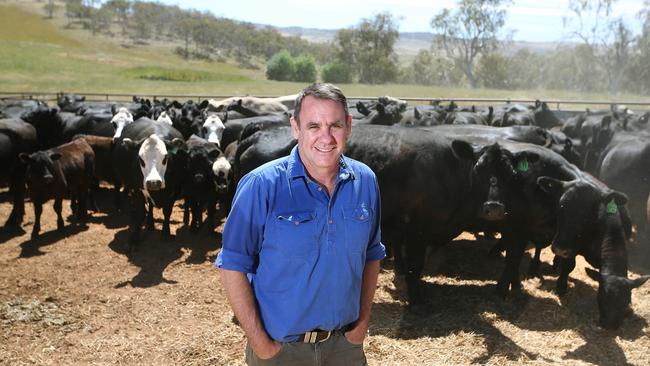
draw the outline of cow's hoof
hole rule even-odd
[[[559,284],[557,287],[556,285],[555,293],[559,296],[565,295],[567,292],[567,287],[566,285],[560,286]]]

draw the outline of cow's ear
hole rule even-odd
[[[417,120],[421,119],[421,114],[417,107],[414,107],[414,116]]]
[[[209,158],[214,161],[215,160],[223,153],[217,148],[213,148],[215,149],[210,150],[208,153]],[[214,146],[216,147],[216,145]]]
[[[228,111],[226,111],[228,110],[224,111],[222,121],[225,124],[228,120]]]
[[[28,164],[31,160],[31,158],[29,154],[25,153],[20,153],[19,156],[20,159],[23,163]]]
[[[207,108],[209,104],[209,100],[206,99],[202,101],[198,106],[199,109],[203,109]]]
[[[536,163],[540,158],[539,154],[538,154],[534,152],[526,152],[522,154],[526,159],[529,163]]]
[[[475,160],[475,155],[474,151],[472,147],[468,142],[460,140],[454,140],[451,145],[452,151],[456,157],[462,160]]]
[[[601,276],[600,272],[590,268],[585,268],[586,274],[592,279],[598,282],[600,282],[601,278]]]
[[[177,148],[181,148],[181,147],[185,146],[185,141],[182,139],[178,138],[174,138],[171,142],[171,144]]]
[[[542,191],[551,195],[559,196],[563,193],[564,189],[564,182],[551,177],[546,176],[542,176],[537,178],[537,184]]]
[[[138,97],[134,95],[132,98],[132,101],[136,103],[140,102]]]
[[[633,280],[630,280],[628,279],[631,290],[632,289],[636,288],[642,285],[649,279],[650,279],[650,276],[646,275],[642,276],[641,276]]]
[[[182,104],[176,100],[174,100],[171,104],[173,107],[178,108],[182,108]]]
[[[628,197],[624,193],[617,191],[610,191],[602,195],[602,200],[604,204],[608,204],[612,202],[613,201],[617,206],[621,206],[626,204],[628,201]]]
[[[116,104],[112,104],[111,107],[111,112],[114,117],[117,113],[117,108]]]
[[[60,159],[62,155],[61,154],[61,153],[56,152],[49,154],[50,159],[52,159],[54,161]]]
[[[549,109],[549,108],[546,102],[542,102],[541,105],[542,112],[543,111],[548,111]]]
[[[385,109],[383,104],[377,104],[376,106],[376,110],[381,113],[385,113]]]
[[[129,138],[124,138],[121,142],[122,145],[129,149],[135,149],[137,146],[139,144]]]

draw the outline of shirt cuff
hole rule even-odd
[[[245,255],[234,251],[226,249],[222,249],[218,255],[215,263],[215,267],[224,269],[237,271],[245,273],[256,273],[256,256],[251,256]]]
[[[381,260],[385,258],[386,256],[385,247],[382,243],[378,243],[369,247],[366,253],[366,262]]]

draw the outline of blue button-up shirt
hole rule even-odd
[[[216,267],[247,273],[257,301],[262,322],[269,335],[277,341],[288,342],[296,341],[300,334],[316,329],[335,330],[355,321],[359,316],[362,276],[366,261],[379,260],[385,258],[385,249],[380,240],[380,198],[375,175],[365,164],[342,156],[337,180],[331,198],[326,189],[308,177],[295,147],[289,156],[268,163],[254,170],[242,178],[238,185],[232,208],[223,231],[223,247],[216,260]]]

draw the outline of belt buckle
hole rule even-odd
[[[331,331],[326,332],[310,331],[312,332],[307,332],[304,334],[303,343],[311,343],[311,344],[323,342],[329,339],[332,333]],[[319,332],[320,333],[327,333],[327,337],[321,340],[317,340]]]

